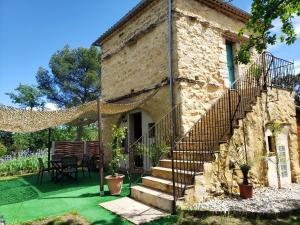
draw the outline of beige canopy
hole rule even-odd
[[[0,130],[4,131],[13,132],[33,132],[61,125],[84,125],[92,123],[97,121],[98,110],[97,107],[97,101],[93,101],[88,103],[75,107],[63,110],[51,111],[39,111],[18,109],[10,107],[0,106]],[[130,111],[138,107],[145,102],[150,98],[157,93],[158,90],[156,90],[135,98],[130,98],[130,100],[124,101],[121,103],[109,103],[100,101],[100,109],[103,116],[118,114]]]

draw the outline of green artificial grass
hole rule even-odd
[[[38,197],[38,193],[30,186],[20,180],[12,180],[8,181],[4,181],[0,182],[0,194],[1,192],[0,199],[0,206],[9,204],[13,203],[17,203],[23,201],[34,199]]]
[[[99,224],[108,225],[121,224],[119,225],[131,224],[131,223],[112,213],[99,206],[100,203],[117,199],[128,195],[129,191],[128,181],[125,180],[122,192],[120,196],[110,196],[108,192],[107,186],[105,186],[105,196],[101,197],[99,195],[99,176],[96,172],[91,178],[80,176],[78,182],[67,180],[61,184],[60,183],[56,184],[49,181],[49,177],[45,176],[43,184],[38,186],[36,183],[36,176],[26,176],[15,179],[0,181],[0,189],[1,193],[0,202],[0,217],[2,214],[8,224],[12,224],[35,220],[42,218],[61,215],[71,211],[75,211],[88,220],[94,225]]]

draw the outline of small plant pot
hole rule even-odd
[[[241,183],[240,185],[239,183],[239,187],[240,193],[241,198],[246,199],[252,198],[253,196],[253,185],[251,184],[246,185]]]
[[[120,195],[122,188],[124,177],[124,175],[120,175],[116,176],[109,175],[104,178],[106,179],[108,186],[109,190],[111,195]]]

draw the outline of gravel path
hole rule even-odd
[[[218,212],[238,211],[241,212],[264,213],[276,213],[288,211],[295,209],[300,208],[300,184],[293,184],[288,187],[280,189],[268,187],[254,189],[253,198],[245,200],[240,198],[231,198],[227,197],[222,199],[218,198],[215,198],[204,203],[196,203],[192,208],[195,210],[206,210]]]

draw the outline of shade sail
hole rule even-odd
[[[61,125],[72,125],[76,126],[81,125],[86,125],[97,121],[98,110],[97,107],[97,101],[93,101],[76,107],[74,107],[62,110],[52,111],[39,111],[19,109],[5,106],[0,106],[0,130],[4,131],[13,132],[34,132]],[[149,99],[156,94],[158,90],[156,90],[135,98],[131,98],[126,101],[122,101],[122,103],[108,103],[100,100],[100,104],[101,114],[104,116],[113,115],[127,112],[132,110],[138,107]]]

